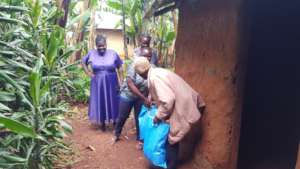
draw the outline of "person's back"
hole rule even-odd
[[[190,130],[192,124],[197,122],[201,115],[198,107],[203,110],[205,104],[200,95],[178,75],[166,69],[160,68],[151,68],[151,65],[148,59],[142,58],[136,58],[134,67],[136,71],[139,75],[145,79],[148,79],[148,84],[150,95],[157,105],[158,110],[156,114],[153,119],[153,123],[158,123],[161,121],[165,121],[169,122],[170,126],[170,130],[168,136],[168,141],[166,147],[167,154],[166,152],[167,163],[168,169],[175,169],[177,165],[179,148],[179,143]]]
[[[183,136],[188,132],[190,128],[190,124],[194,123],[199,120],[201,115],[198,109],[198,101],[199,94],[177,74],[173,72],[166,69],[160,68],[153,68],[149,70],[149,77],[150,89],[151,94],[155,93],[154,100],[158,102],[158,106],[163,99],[169,99],[173,97],[175,103],[174,104],[169,119],[171,127],[170,136],[169,142],[176,142],[182,139]],[[201,104],[205,104],[201,99],[200,102]],[[152,92],[151,90],[156,90]]]

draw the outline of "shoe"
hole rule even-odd
[[[103,132],[107,131],[106,130],[106,128],[105,124],[102,124],[101,127],[100,127]]]
[[[116,136],[115,135],[112,139],[111,145],[112,144],[113,145],[120,140],[120,138]]]
[[[114,142],[116,142],[120,140],[120,138],[116,136],[114,136],[113,139]]]
[[[114,120],[113,124],[113,128],[116,128],[116,124],[117,124]]]

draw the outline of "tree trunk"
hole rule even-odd
[[[84,29],[78,34],[76,43],[78,44],[84,41],[85,31]],[[74,62],[81,59],[82,49],[83,48],[79,49],[80,50],[76,51],[75,55],[75,59]],[[88,3],[85,3],[83,8],[81,12],[82,13],[86,10],[88,10],[90,6],[91,2],[91,0],[89,0]],[[82,17],[78,27],[78,30],[81,30],[84,25],[83,20],[83,19]]]
[[[133,38],[133,47],[136,48],[137,46],[137,37],[135,35]]]
[[[62,8],[62,5],[64,0],[56,0],[56,5],[58,8]]]
[[[128,50],[127,43],[126,30],[125,15],[124,4],[124,0],[122,0],[122,23],[123,39],[123,43],[124,47],[123,45],[125,55],[125,59],[128,59]]]
[[[84,36],[85,32],[83,31],[81,32],[80,33],[77,39],[77,43],[79,43],[83,41],[84,40]],[[81,58],[82,49],[78,49],[80,50],[76,52],[75,55],[75,61],[82,59]]]
[[[163,25],[164,27],[163,20],[163,16],[160,16],[159,21],[159,28],[161,32],[158,33],[159,37],[158,35],[159,40],[158,49],[158,59],[161,63],[161,65],[164,65],[165,59],[164,60],[163,49],[163,40],[164,32],[163,28],[164,30]]]
[[[180,75],[197,91],[203,96],[207,106],[199,123],[194,126],[190,134],[182,141],[181,152],[181,158],[188,157],[194,151],[194,158],[187,168],[224,169],[236,169],[239,140],[241,111],[243,95],[243,88],[246,58],[246,35],[244,25],[245,18],[242,13],[243,0],[208,0],[204,1],[186,0],[182,2],[179,11],[179,17],[178,34],[176,42],[176,53],[175,70]]]
[[[88,47],[89,49],[93,49],[95,46],[95,39],[96,35],[95,30],[96,32],[95,17],[95,9],[92,9],[91,14],[91,18],[90,23],[91,21],[90,25],[89,38],[89,42]]]
[[[176,10],[173,10],[172,13],[172,18],[174,27],[174,31],[176,35],[178,31],[177,27],[178,29],[178,19],[177,15]]]
[[[69,5],[71,1],[72,0],[63,0],[61,1],[61,0],[56,2],[60,3],[58,5],[59,9],[60,7],[64,13],[64,16],[62,18],[58,19],[57,24],[62,27],[65,28],[67,21],[68,17]]]

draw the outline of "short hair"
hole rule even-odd
[[[143,33],[141,33],[139,37],[146,37],[151,39],[152,38],[151,35],[145,32]]]
[[[101,44],[106,44],[106,37],[102,34],[98,35],[97,34],[95,41],[96,45]]]

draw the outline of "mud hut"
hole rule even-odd
[[[176,59],[175,70],[180,75],[200,93],[204,96],[207,106],[206,111],[191,137],[186,138],[183,150],[183,157],[191,156],[189,149],[195,150],[192,160],[183,168],[216,169],[280,169],[295,168],[299,141],[300,128],[299,123],[300,117],[297,102],[300,98],[300,76],[295,73],[300,71],[300,61],[297,57],[300,39],[299,32],[300,25],[294,23],[300,15],[298,2],[285,3],[278,0],[175,0],[156,0],[146,16],[157,16],[175,8],[179,9],[178,35],[176,42]],[[192,148],[195,143],[197,148]],[[199,143],[194,142],[199,139]]]

